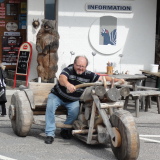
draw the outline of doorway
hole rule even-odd
[[[158,0],[157,1],[157,11],[156,26],[156,36],[155,51],[155,64],[156,64],[160,65],[160,1]],[[159,68],[160,70],[160,67]]]
[[[17,60],[18,52],[19,48],[22,43],[26,41],[26,24],[27,0],[1,0],[0,3],[0,36],[1,40],[0,47],[0,60],[2,64],[6,66],[6,69],[15,69]]]

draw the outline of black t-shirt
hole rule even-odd
[[[63,69],[64,70],[60,73],[64,75],[68,78],[68,80],[71,84],[76,85],[84,83],[96,82],[99,78],[99,75],[96,74],[92,72],[87,70],[82,74],[80,75],[76,74],[76,73],[74,69],[73,64]],[[67,91],[66,87],[60,85],[59,81],[54,87],[55,88],[52,88],[51,92],[55,94],[59,97],[65,102],[70,102],[79,100],[79,99],[83,92],[85,88],[80,88],[75,91],[76,92],[71,93],[67,93]]]

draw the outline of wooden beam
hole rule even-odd
[[[89,126],[89,130],[87,140],[87,144],[91,144],[90,143],[92,139],[92,135],[94,127],[94,121],[96,109],[96,105],[95,102],[93,102],[91,114],[90,122]]]
[[[101,107],[99,99],[96,95],[92,95],[93,98],[95,103],[96,103],[96,105],[103,120],[103,122],[105,125],[108,131],[110,136],[111,136],[111,139],[114,139],[115,137],[111,124],[108,117],[107,116],[107,115],[104,109],[101,109],[100,105]]]
[[[101,109],[105,109],[106,107],[106,109],[111,108],[123,108],[124,104],[124,102],[122,101],[120,101],[118,102],[104,103],[100,103],[100,107]]]

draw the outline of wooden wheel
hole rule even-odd
[[[138,135],[136,124],[135,124],[133,116],[127,111],[123,110],[117,110],[111,115],[110,119],[112,126],[118,128],[118,130],[121,136],[121,144],[119,147],[115,147],[114,142],[113,144],[111,143],[113,153],[114,153],[118,160],[136,160],[139,154],[140,143],[139,138],[139,133]]]
[[[9,107],[9,118],[10,118],[13,130],[16,135],[23,137],[27,136],[27,135],[30,130],[31,126],[33,122],[33,113],[31,109],[30,104],[28,100],[24,91],[16,91],[12,96],[11,101],[11,105]]]

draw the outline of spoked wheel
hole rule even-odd
[[[16,135],[23,137],[27,136],[27,135],[30,130],[31,126],[33,122],[33,113],[31,109],[30,104],[26,95],[24,91],[16,91],[12,96],[11,101],[11,105],[9,107],[9,118],[10,118],[13,130]]]
[[[111,123],[114,128],[115,126],[120,134],[121,138],[121,144],[119,147],[115,147],[114,143],[111,143],[113,153],[114,153],[118,160],[135,160],[138,158],[140,145],[139,137],[139,133],[138,135],[136,124],[135,124],[133,116],[127,111],[123,110],[118,110],[113,113],[113,114],[110,118]]]

